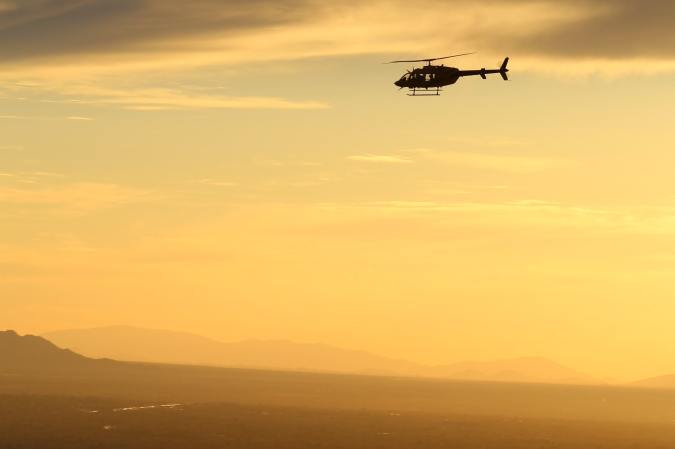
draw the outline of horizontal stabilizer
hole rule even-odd
[[[508,81],[508,77],[506,72],[500,72],[501,77],[502,75],[503,80]]]

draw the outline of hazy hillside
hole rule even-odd
[[[123,326],[52,332],[44,335],[52,342],[90,357],[104,357],[120,360],[239,367],[270,368],[274,369],[419,376],[482,381],[557,383],[594,383],[590,377],[543,358],[522,358],[489,362],[465,362],[435,367],[384,357],[363,351],[348,350],[321,344],[296,343],[288,341],[272,341],[252,340],[230,343],[221,342],[189,333],[146,329]]]
[[[120,360],[239,367],[248,367],[281,369],[381,374],[416,374],[425,367],[411,362],[383,357],[363,351],[348,350],[321,344],[308,344],[277,340],[273,341],[251,340],[232,343],[224,343],[189,333],[172,331],[144,329],[124,326],[52,332],[43,336],[58,345],[91,357],[104,357]]]
[[[539,357],[525,357],[514,359],[500,360],[489,362],[464,362],[436,367],[435,371],[437,376],[450,378],[483,381],[531,382],[580,383],[599,383],[594,378],[561,365],[548,359]]]
[[[675,374],[670,374],[641,380],[631,383],[632,386],[648,388],[654,388],[675,389]]]

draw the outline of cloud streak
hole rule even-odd
[[[103,89],[94,89],[82,88],[78,93],[91,96],[87,102],[99,104],[119,105],[127,109],[138,110],[206,109],[325,109],[329,107],[326,103],[314,101],[296,101],[275,97],[246,97],[236,96],[232,97],[198,94],[169,89],[131,89],[127,90]]]
[[[13,60],[17,61],[71,55],[78,56],[95,53],[128,53],[149,52],[158,53],[181,46],[180,41],[186,38],[202,38],[213,33],[232,35],[243,29],[253,30],[266,26],[277,26],[297,19],[302,10],[296,6],[298,2],[286,0],[280,4],[267,0],[253,0],[243,3],[232,0],[196,0],[187,5],[183,2],[175,0],[75,0],[67,2],[59,0],[23,0],[5,9],[0,17],[0,37],[4,42],[15,41],[16,45],[1,47],[0,60],[7,61]]]
[[[40,116],[29,116],[7,115],[0,115],[0,120],[58,120],[81,121],[93,121],[94,119],[89,117],[79,116],[54,117]]]
[[[521,37],[514,40],[513,45],[517,49],[542,56],[554,56],[578,58],[605,58],[622,60],[633,58],[664,59],[672,60],[675,56],[675,36],[672,32],[672,24],[675,17],[675,3],[668,0],[589,0],[581,1],[570,0],[566,2],[579,8],[585,8],[596,12],[564,25],[540,31],[534,37]]]
[[[538,172],[566,165],[570,162],[558,158],[543,156],[528,156],[509,154],[500,154],[449,150],[445,151],[426,149],[408,150],[409,154],[415,154],[418,158],[429,161],[445,163],[449,165],[502,172],[521,174]]]
[[[24,95],[62,95],[64,103],[75,97],[78,104],[107,106],[139,111],[233,109],[317,110],[331,107],[323,102],[264,96],[224,95],[176,88],[173,82],[198,68],[207,67],[233,74],[248,63],[270,63],[318,57],[343,57],[368,54],[402,57],[443,54],[467,49],[479,49],[483,60],[512,56],[522,70],[619,73],[675,70],[675,38],[667,31],[675,15],[675,6],[665,0],[570,0],[559,2],[544,0],[487,0],[479,3],[466,0],[420,0],[414,21],[410,20],[409,3],[398,0],[383,2],[378,0],[323,2],[312,0],[254,0],[244,3],[233,0],[196,0],[187,7],[179,0],[29,0],[10,2],[0,0],[0,78],[5,92],[30,92]],[[370,159],[371,163],[400,163],[393,160]],[[25,119],[17,115],[2,115],[0,119]],[[475,162],[486,166],[490,161]]]
[[[317,205],[317,209],[328,210],[335,214],[339,212],[341,217],[352,217],[356,220],[370,222],[376,219],[381,229],[381,220],[404,221],[425,220],[432,215],[434,226],[465,227],[470,226],[474,229],[519,229],[523,230],[536,229],[574,229],[586,232],[600,231],[604,234],[675,236],[675,206],[667,205],[604,207],[574,204],[534,199],[522,199],[499,202],[442,202],[422,200],[395,200],[345,204],[327,204]]]
[[[203,185],[214,187],[236,187],[238,184],[234,182],[228,181],[218,180],[209,178],[205,178],[197,181],[196,182]]]
[[[543,156],[531,156],[503,153],[493,153],[469,151],[443,150],[421,148],[400,151],[392,154],[363,154],[347,156],[346,160],[375,164],[400,164],[423,163],[444,164],[453,166],[507,173],[523,174],[539,172],[567,165],[569,161],[559,158]]]
[[[70,116],[66,117],[67,120],[78,121],[94,121],[94,119],[90,117],[78,116]]]
[[[352,155],[347,157],[346,159],[352,161],[372,163],[381,164],[406,164],[414,162],[407,158],[401,156],[395,155],[361,154],[363,155]]]
[[[134,203],[149,201],[155,199],[151,192],[119,185],[94,182],[75,182],[59,185],[53,185],[46,187],[27,188],[8,186],[0,186],[0,205],[11,206],[9,205],[32,206],[68,212],[82,213]],[[23,179],[34,180],[40,176],[27,176],[19,173],[13,176],[20,181]]]
[[[0,50],[0,64],[10,73],[40,66],[50,77],[62,71],[73,77],[89,72],[161,68],[170,66],[180,70],[192,66],[235,64],[247,61],[270,61],[318,56],[350,55],[369,53],[408,53],[444,51],[460,48],[480,48],[483,53],[502,56],[508,49],[522,59],[541,59],[569,64],[570,60],[591,58],[623,60],[640,58],[672,61],[675,57],[675,37],[668,31],[675,16],[675,5],[667,0],[568,0],[561,2],[541,0],[490,0],[478,3],[465,0],[424,0],[416,6],[419,11],[414,21],[409,20],[409,3],[396,0],[389,2],[344,0],[327,4],[311,0],[253,0],[244,3],[232,0],[197,0],[188,6],[177,0],[25,0],[13,3],[0,2],[0,39],[4,44]]]
[[[277,97],[241,96],[229,96],[213,95],[166,88],[119,88],[85,84],[60,84],[52,87],[44,86],[31,87],[31,91],[39,91],[49,93],[56,93],[67,96],[61,100],[49,100],[50,103],[60,103],[84,105],[117,106],[125,109],[141,111],[174,110],[238,109],[295,109],[299,110],[314,109],[326,109],[331,106],[323,102],[315,101],[298,101]],[[46,118],[25,116],[3,115],[0,119],[20,120]],[[68,116],[64,119],[75,121],[92,121],[94,118],[83,116]],[[76,103],[68,96],[78,96]]]

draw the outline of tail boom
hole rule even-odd
[[[509,60],[508,56],[504,61],[499,69],[495,69],[487,70],[484,68],[477,70],[464,70],[459,72],[459,76],[479,76],[483,79],[487,79],[487,75],[492,74],[500,74],[505,81],[509,80],[507,74],[509,70],[507,67]]]

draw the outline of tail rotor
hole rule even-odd
[[[506,57],[503,62],[499,70],[499,72],[502,78],[506,81],[508,81],[508,77],[507,74],[509,70],[507,67],[509,61],[509,57]]]

